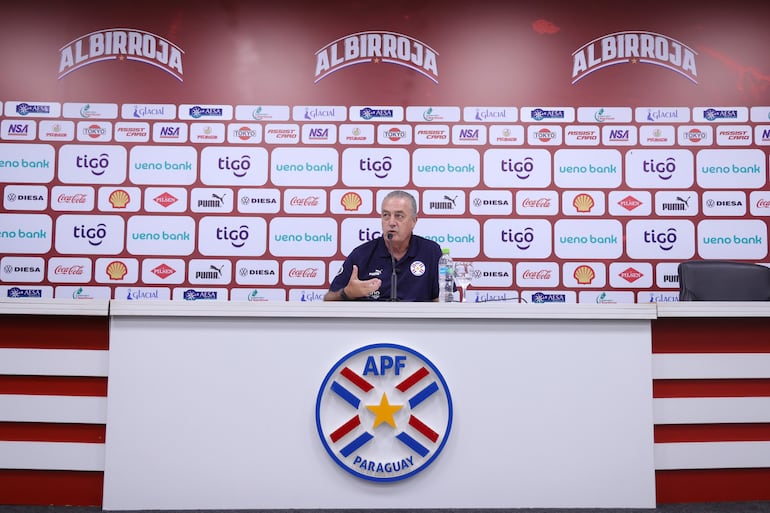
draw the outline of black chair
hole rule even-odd
[[[713,260],[694,260],[680,263],[678,267],[679,287],[679,301],[770,301],[770,268],[754,263]]]

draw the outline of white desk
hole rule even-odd
[[[110,361],[104,495],[104,510],[173,509],[431,508],[623,507],[650,508],[655,507],[650,324],[656,313],[656,305],[583,305],[287,303],[237,304],[164,303],[111,301]],[[378,343],[394,343],[414,349],[432,361],[442,373],[453,398],[454,416],[450,436],[442,452],[428,468],[413,477],[392,483],[373,483],[348,474],[327,455],[315,426],[315,401],[324,376],[340,358],[359,347]]]

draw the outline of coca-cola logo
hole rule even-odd
[[[770,208],[770,199],[759,199],[756,204],[757,208]]]
[[[551,204],[551,198],[539,198],[535,199],[529,198],[525,198],[522,202],[522,206],[526,208],[549,208]]]
[[[62,193],[57,198],[58,203],[81,204],[85,204],[87,199],[87,195],[80,193],[70,195]]]
[[[307,207],[311,207],[318,206],[319,202],[319,196],[297,197],[296,196],[290,199],[290,205],[292,206]]]
[[[525,270],[522,275],[523,279],[534,280],[547,280],[551,279],[552,271],[548,269],[542,269],[540,270]]]
[[[57,265],[54,270],[54,275],[71,275],[82,276],[84,272],[84,265],[73,265],[69,266]]]
[[[318,268],[303,268],[305,269],[292,268],[288,273],[289,277],[294,278],[316,278],[318,274]]]

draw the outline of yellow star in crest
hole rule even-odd
[[[384,392],[379,405],[366,405],[366,408],[376,415],[372,429],[374,429],[381,423],[386,422],[395,429],[396,425],[393,417],[396,412],[403,408],[403,405],[390,405]]]

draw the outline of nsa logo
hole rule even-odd
[[[362,347],[346,355],[329,371],[320,388],[316,403],[316,421],[318,433],[327,452],[337,464],[350,473],[362,479],[379,482],[391,482],[411,477],[426,468],[437,458],[449,437],[452,420],[452,403],[449,391],[443,377],[435,366],[422,355],[404,346],[383,343]]]

